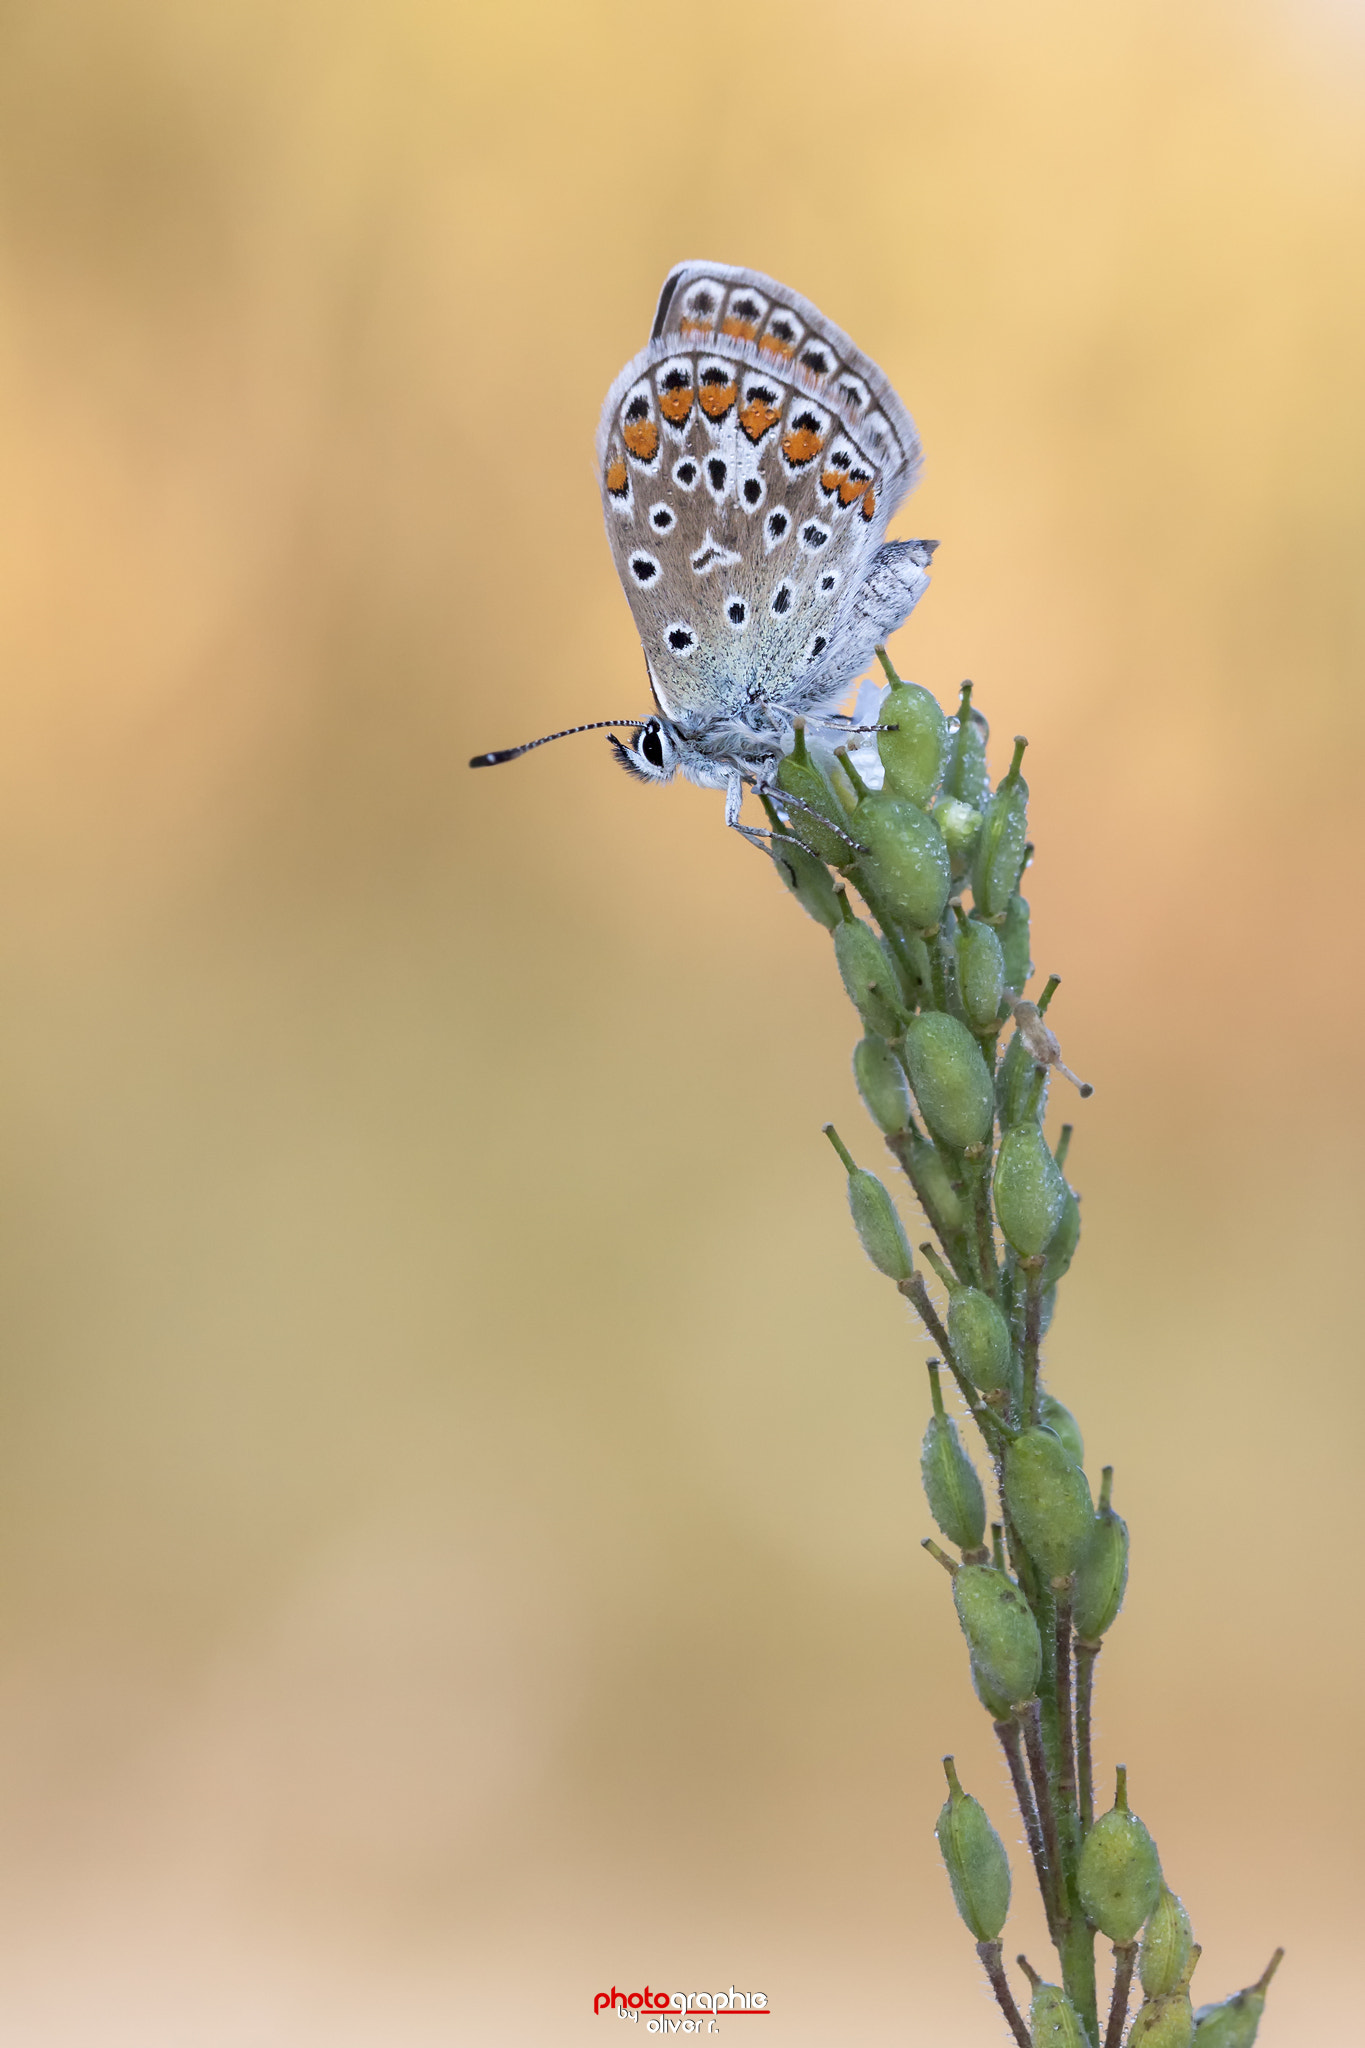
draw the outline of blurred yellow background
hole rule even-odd
[[[591,1996],[612,1985],[764,1989],[781,2043],[1001,2041],[931,1838],[945,1749],[1015,1839],[917,1491],[924,1347],[859,1255],[820,1123],[831,1114],[875,1165],[847,1069],[856,1030],[826,946],[701,792],[636,787],[593,735],[475,778],[470,753],[643,703],[642,662],[602,536],[591,442],[605,386],[645,339],[660,279],[685,254],[755,264],[810,295],[887,368],[922,427],[927,474],[897,529],[940,537],[933,589],[893,652],[946,702],[969,673],[997,735],[1030,734],[1036,962],[1066,977],[1053,1017],[1097,1095],[1075,1118],[1087,1235],[1050,1344],[1050,1366],[1135,1530],[1130,1601],[1100,1665],[1102,1770],[1121,1759],[1205,1946],[1203,1997],[1242,1985],[1286,1942],[1266,2043],[1360,2041],[1360,1488],[1361,547],[1365,22],[1344,0],[742,4],[713,19],[632,5],[21,0],[0,23],[4,1094],[0,1439],[0,2042],[71,2048],[399,2048],[602,2039]],[[1045,1960],[1028,1909],[1006,1936]]]

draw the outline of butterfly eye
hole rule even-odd
[[[644,728],[639,743],[639,750],[644,760],[651,766],[657,769],[662,769],[664,765],[664,750],[662,736],[658,724],[650,724]]]

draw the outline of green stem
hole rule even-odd
[[[1077,1838],[1077,1777],[1072,1705],[1072,1606],[1075,1577],[1052,1582],[1054,1597],[1054,1657],[1059,1763],[1057,1785],[1060,1827],[1073,1859],[1078,1855],[1080,1844]]]
[[[1082,1842],[1094,1823],[1093,1767],[1092,1762],[1092,1709],[1095,1662],[1102,1646],[1099,1642],[1090,1643],[1077,1639],[1075,1646],[1075,1712],[1078,1761],[1078,1805]]]
[[[1006,1425],[981,1403],[978,1393],[956,1360],[947,1332],[935,1310],[922,1276],[916,1272],[909,1279],[898,1283],[899,1290],[914,1306],[927,1331],[941,1350],[961,1395],[976,1423],[989,1450],[994,1453],[1011,1433]]]
[[[905,1174],[958,1279],[965,1285],[974,1279],[974,1264],[968,1256],[963,1232],[948,1230],[914,1166],[914,1145],[919,1134],[911,1130],[906,1132],[887,1135],[885,1142]]]
[[[1021,1262],[1025,1280],[1025,1311],[1022,1359],[1022,1422],[1025,1427],[1033,1426],[1038,1420],[1038,1377],[1041,1319],[1042,1278],[1045,1261],[1040,1257],[1035,1260]]]
[[[999,1297],[999,1278],[991,1206],[990,1178],[991,1174],[991,1151],[987,1145],[979,1161],[973,1162],[972,1183],[972,1200],[976,1230],[976,1254],[982,1288],[993,1298]]]

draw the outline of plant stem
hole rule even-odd
[[[955,1359],[946,1330],[934,1308],[922,1275],[916,1273],[908,1280],[898,1283],[900,1291],[911,1301],[930,1335],[941,1350],[957,1386],[989,1449],[995,1451],[1006,1432],[999,1420],[981,1404],[978,1394]]]
[[[1003,1968],[1001,1943],[997,1940],[977,1942],[977,1951],[1001,2010],[1020,2048],[1031,2048],[1032,2036],[1019,2011],[1009,1987]]]
[[[1089,1643],[1078,1638],[1075,1645],[1076,1685],[1075,1717],[1078,1758],[1078,1795],[1079,1817],[1082,1840],[1094,1824],[1094,1806],[1092,1764],[1092,1706],[1095,1662],[1102,1646],[1099,1642]]]
[[[994,1299],[999,1294],[999,1279],[990,1198],[990,1148],[987,1147],[980,1161],[974,1164],[972,1194],[976,1231],[976,1254],[981,1276],[981,1287]]]
[[[1034,1700],[1015,1706],[1014,1712],[1020,1726],[1028,1759],[1044,1847],[1048,1881],[1045,1899],[1050,1924],[1059,1931],[1066,1916],[1066,1901],[1061,1882],[1062,1863],[1055,1810],[1041,1733],[1039,1701]]]
[[[1071,1621],[1074,1577],[1061,1582],[1054,1580],[1052,1587],[1055,1599],[1055,1676],[1057,1707],[1057,1738],[1059,1755],[1058,1796],[1062,1825],[1073,1854],[1079,1851],[1079,1843],[1076,1838],[1077,1790],[1076,1756],[1072,1712]]]
[[[922,1180],[915,1170],[913,1149],[916,1135],[908,1131],[885,1136],[885,1142],[905,1174],[930,1225],[939,1240],[956,1276],[965,1284],[974,1278],[972,1263],[968,1257],[962,1233],[949,1230],[926,1191]]]
[[[1036,1806],[1025,1760],[1019,1725],[1014,1721],[995,1721],[993,1726],[1005,1756],[1034,1866],[1040,1894],[1049,1922],[1049,1932],[1055,1943],[1056,1933],[1051,1910],[1049,1877],[1045,1848]]]
[[[1025,1319],[1022,1364],[1023,1390],[1021,1420],[1026,1429],[1038,1421],[1038,1374],[1041,1322],[1042,1273],[1045,1261],[1040,1257],[1035,1260],[1021,1260],[1025,1283]]]
[[[1138,1941],[1134,1940],[1127,1943],[1114,1943],[1113,1948],[1115,1967],[1111,2002],[1103,2048],[1120,2048],[1125,2021],[1127,2016],[1131,1984],[1139,1949]]]

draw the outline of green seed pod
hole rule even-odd
[[[1173,1992],[1188,1981],[1193,1954],[1192,1924],[1181,1900],[1164,1883],[1145,1928],[1138,1968],[1141,1983],[1147,1998],[1155,1998]]]
[[[996,1110],[1002,1132],[1024,1122],[1041,1123],[1048,1096],[1050,1076],[1045,1069],[1041,1087],[1037,1085],[1038,1069],[1018,1031],[1012,1034],[996,1075]]]
[[[884,790],[868,792],[859,803],[849,828],[869,851],[859,862],[859,873],[866,878],[869,889],[897,924],[919,931],[937,926],[945,908],[952,879],[947,847],[935,822],[912,802]]]
[[[856,1083],[865,1106],[876,1124],[887,1135],[897,1135],[908,1128],[910,1121],[910,1091],[903,1067],[884,1039],[870,1033],[861,1040],[854,1051],[853,1064]]]
[[[1000,1143],[994,1174],[994,1199],[997,1218],[1006,1239],[1021,1257],[1034,1257],[1043,1252],[1060,1223],[1067,1186],[1040,1129],[1030,1121],[1007,1129]]]
[[[1010,1516],[1029,1553],[1050,1579],[1070,1576],[1086,1550],[1094,1523],[1094,1509],[1085,1475],[1071,1459],[1058,1436],[1049,1428],[1037,1426],[1024,1430],[1008,1443],[1004,1456],[1004,1490]]]
[[[1021,995],[1032,971],[1030,952],[1030,915],[1028,902],[1018,893],[1011,896],[999,934],[1004,957],[1006,986],[1016,995]]]
[[[912,1278],[914,1269],[908,1240],[891,1196],[877,1177],[857,1167],[831,1125],[825,1125],[825,1133],[844,1164],[848,1177],[848,1195],[850,1210],[864,1251],[877,1269],[898,1283]]]
[[[942,1142],[958,1150],[982,1143],[991,1135],[993,1108],[990,1074],[978,1043],[961,1020],[941,1012],[930,1012],[913,1019],[906,1033],[906,1058],[912,1085],[924,1118]]]
[[[1005,1317],[991,1297],[975,1287],[963,1287],[953,1291],[948,1304],[947,1328],[955,1359],[975,1387],[985,1394],[1007,1389],[1013,1384],[1013,1354],[1010,1333]]]
[[[1040,1982],[1035,1984],[1030,2007],[1029,2021],[1031,2038],[1035,2048],[1090,2048],[1089,2038],[1073,2005],[1061,1987]]]
[[[986,720],[971,708],[971,684],[964,684],[957,718],[950,727],[950,750],[944,776],[944,794],[982,812],[991,794],[986,752],[989,730]]]
[[[958,1569],[953,1581],[954,1599],[961,1625],[983,1685],[992,1698],[1015,1704],[1035,1696],[1041,1669],[1041,1645],[1036,1621],[1021,1591],[1005,1573],[991,1566],[965,1565]]]
[[[943,1158],[931,1142],[920,1140],[912,1146],[910,1157],[912,1183],[923,1190],[926,1205],[948,1233],[952,1234],[962,1229],[968,1220],[967,1206],[954,1184]]]
[[[1071,1412],[1051,1394],[1043,1393],[1039,1405],[1039,1421],[1056,1434],[1073,1463],[1079,1467],[1084,1465],[1084,1440],[1079,1426]]]
[[[855,835],[844,812],[814,757],[808,751],[803,723],[797,721],[793,750],[778,763],[776,778],[778,789],[796,799],[804,808],[791,808],[786,829],[815,857],[829,865],[843,870],[858,859]],[[825,818],[840,828],[838,833],[828,830],[820,821]]]
[[[1148,1999],[1139,2010],[1127,2038],[1127,2048],[1189,2048],[1194,2036],[1194,2021],[1190,1997],[1187,1990],[1181,1989]]]
[[[1269,1984],[1283,1956],[1283,1950],[1277,1950],[1266,1970],[1256,1984],[1215,2005],[1202,2006],[1196,2015],[1194,2038],[1195,2048],[1252,2048],[1264,2010]]]
[[[837,963],[846,991],[862,1018],[866,1029],[885,1039],[899,1038],[905,1021],[897,972],[887,949],[870,927],[857,918],[850,918],[836,926],[833,936]]]
[[[773,837],[768,842],[768,852],[785,885],[811,917],[833,931],[843,919],[843,905],[828,869],[824,863],[790,837]],[[785,832],[786,828],[769,805],[774,832]]]
[[[970,1671],[973,1687],[980,1702],[996,1722],[1007,1722],[1011,1720],[1011,1704],[998,1694],[992,1692],[982,1673],[978,1661],[973,1656],[970,1660]]]
[[[986,1507],[982,1485],[971,1459],[962,1444],[955,1424],[944,1409],[938,1370],[934,1365],[929,1366],[933,1411],[924,1435],[921,1456],[922,1481],[929,1508],[940,1531],[964,1552],[981,1548],[986,1524]]]
[[[1027,842],[1028,786],[1017,770],[1024,744],[1017,740],[1015,756],[1011,769],[986,808],[972,866],[972,892],[976,909],[983,917],[995,917],[1005,913],[1016,890]]]
[[[1124,1596],[1128,1571],[1129,1537],[1126,1522],[1110,1508],[1112,1466],[1103,1471],[1100,1499],[1091,1536],[1076,1572],[1076,1583],[1073,1596],[1073,1626],[1080,1640],[1097,1644],[1116,1618]]]
[[[942,834],[949,853],[952,875],[955,880],[963,879],[969,871],[982,824],[981,812],[953,797],[944,796],[934,805],[932,814]]]
[[[1053,1288],[1069,1269],[1079,1242],[1081,1223],[1079,1202],[1074,1192],[1068,1185],[1065,1189],[1062,1212],[1058,1225],[1046,1247],[1046,1261],[1043,1272],[1043,1286]]]
[[[877,724],[885,729],[878,734],[877,748],[885,773],[885,785],[896,796],[926,808],[942,777],[948,747],[948,722],[933,695],[919,685],[901,682],[892,686],[881,706]]]
[[[1080,1900],[1090,1920],[1114,1943],[1130,1943],[1155,1907],[1163,1883],[1157,1849],[1143,1823],[1127,1808],[1126,1771],[1120,1766],[1115,1806],[1097,1820],[1085,1838],[1078,1863],[1077,1880]]]
[[[979,1801],[962,1790],[951,1755],[943,1760],[950,1793],[939,1815],[935,1831],[959,1914],[977,1941],[997,1941],[1008,1915],[1011,1892],[1011,1876],[1006,1850]]]
[[[1005,984],[1005,963],[1000,941],[992,927],[976,919],[967,919],[958,926],[955,945],[958,994],[969,1024],[980,1032],[994,1032],[999,1026],[999,1012]]]

